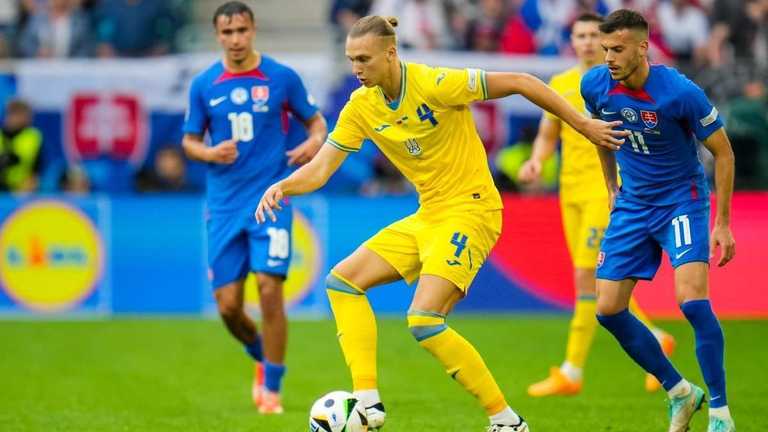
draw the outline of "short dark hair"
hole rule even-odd
[[[216,28],[218,17],[223,16],[231,19],[235,15],[247,15],[253,23],[255,20],[253,10],[246,4],[240,1],[229,1],[218,7],[214,13],[213,18],[213,24]]]
[[[648,21],[639,13],[628,9],[619,9],[610,14],[599,27],[599,28],[602,33],[609,34],[622,29],[636,30],[640,30],[647,33],[649,29]]]
[[[602,16],[592,12],[586,12],[581,14],[574,20],[574,24],[577,22],[594,22],[600,24],[605,23],[605,18]]]

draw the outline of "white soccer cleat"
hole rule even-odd
[[[691,384],[691,390],[687,395],[670,399],[669,404],[669,415],[670,421],[669,432],[685,432],[689,430],[689,424],[693,415],[700,409],[705,400],[705,395],[703,390],[695,385]]]
[[[379,431],[383,426],[385,421],[386,415],[384,406],[380,401],[372,406],[366,407],[366,412],[368,423],[368,430],[371,432]]]
[[[708,432],[735,432],[736,430],[735,424],[733,420],[729,418],[721,418],[714,416],[710,415],[709,420]]]
[[[508,425],[494,424],[488,427],[487,432],[529,432],[529,427],[525,421],[521,416],[519,424],[513,425]]]

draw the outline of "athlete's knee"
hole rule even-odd
[[[263,303],[273,303],[282,300],[283,292],[283,282],[282,278],[275,276],[258,275],[258,284],[259,296]]]
[[[422,342],[440,334],[448,329],[446,322],[446,316],[440,313],[414,309],[409,309],[407,316],[407,322],[409,330],[417,342]]]
[[[708,295],[707,285],[706,281],[692,280],[677,281],[676,294],[676,300],[679,305],[692,300],[706,299]]]
[[[326,292],[339,292],[352,295],[363,295],[365,294],[364,290],[359,287],[342,274],[336,271],[336,266],[326,277]]]
[[[219,296],[217,298],[216,297],[219,315],[227,322],[234,322],[241,318],[242,312],[242,306],[235,298],[227,296]]]
[[[622,289],[621,285],[610,281],[598,280],[596,284],[596,313],[599,315],[614,315],[628,308],[629,304],[629,299],[631,295],[631,289],[627,290]]]
[[[604,294],[602,295],[598,294],[596,304],[596,313],[599,315],[614,315],[628,308],[628,303],[624,302],[620,297],[614,295],[610,295]]]
[[[596,289],[595,270],[586,268],[577,268],[574,273],[575,284],[577,295],[580,297],[594,297],[596,294]]]

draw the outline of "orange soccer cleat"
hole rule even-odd
[[[261,403],[259,406],[259,413],[264,414],[283,414],[284,410],[281,403],[281,399],[280,394],[264,390],[262,393]]]
[[[574,381],[569,378],[561,371],[559,367],[551,367],[549,377],[539,382],[530,385],[527,390],[529,396],[535,397],[539,397],[559,395],[575,395],[581,392],[582,381]]]
[[[667,357],[670,357],[674,351],[676,346],[676,341],[674,337],[667,333],[662,333],[658,338],[662,350]],[[645,388],[647,392],[652,393],[661,389],[662,387],[661,383],[651,374],[647,373],[645,379]]]
[[[264,368],[262,362],[255,362],[254,369],[254,375],[252,385],[252,400],[254,405],[258,408],[261,404],[264,391],[264,383],[265,379],[264,374]]]

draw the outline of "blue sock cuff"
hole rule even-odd
[[[245,345],[245,349],[248,354],[256,361],[261,362],[263,359],[262,343],[260,338],[257,334],[255,341],[249,345]]]
[[[264,361],[265,385],[266,389],[271,392],[280,393],[282,379],[285,373],[286,369],[285,365],[279,365],[271,363],[268,361]]]
[[[597,314],[596,317],[599,322],[604,326],[609,326],[612,324],[622,320],[628,315],[632,315],[628,308],[627,308],[617,313],[612,315],[605,315]]]
[[[710,300],[706,299],[700,299],[698,300],[693,300],[687,301],[681,304],[680,308],[685,315],[687,315],[690,313],[695,313],[699,312],[703,310],[711,310],[711,305]]]

